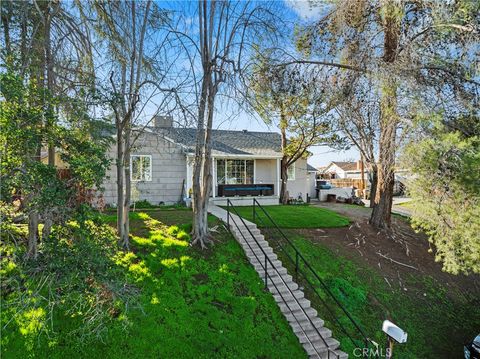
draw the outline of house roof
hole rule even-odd
[[[347,171],[357,171],[357,163],[355,162],[341,162],[335,161],[330,164],[334,164],[341,168],[342,170]]]
[[[221,130],[212,130],[212,155],[238,155],[253,156],[255,155],[273,157],[281,157],[281,139],[280,134],[271,132],[253,132],[245,130],[241,131]],[[196,141],[196,136],[197,130],[193,128],[176,128],[172,127],[168,128],[150,127],[149,129],[154,132],[181,145],[186,148],[188,152],[195,153]]]
[[[317,169],[311,165],[307,163],[307,172],[317,172]]]

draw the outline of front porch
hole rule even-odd
[[[220,197],[210,198],[209,203],[213,205],[220,206],[227,206],[227,200],[230,200],[234,206],[252,206],[254,197],[261,205],[279,205],[279,196],[246,196],[224,197]]]
[[[235,206],[251,206],[254,197],[263,205],[274,205],[279,204],[279,194],[281,177],[280,173],[281,157],[277,156],[265,157],[230,155],[212,156],[212,191],[210,203],[215,205],[222,206],[227,205],[227,199],[230,199]],[[191,189],[193,169],[193,157],[187,157],[187,176],[186,187],[189,194]]]

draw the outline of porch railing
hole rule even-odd
[[[362,353],[368,352],[368,357],[372,357],[379,345],[371,339],[354,319],[344,306],[332,292],[326,283],[316,272],[304,256],[286,235],[259,202],[253,198],[253,222],[259,221],[266,233],[278,246],[280,250],[294,267],[297,282],[300,276],[302,280],[307,286],[315,297],[325,308],[334,322],[342,332],[352,343],[357,348],[371,348],[374,350],[362,351]],[[318,291],[319,285],[328,298],[332,300],[336,308],[340,310],[350,323],[353,329],[349,331],[341,322],[332,308]],[[293,256],[289,253],[288,249],[293,252]],[[259,214],[263,214],[265,219]],[[314,280],[311,280],[312,276]]]
[[[290,287],[288,286],[276,265],[270,259],[264,249],[258,241],[255,235],[253,234],[243,218],[239,215],[237,210],[229,199],[227,199],[227,226],[230,232],[232,228],[236,228],[243,240],[246,244],[261,267],[263,272],[263,278],[266,290],[268,287],[268,281],[272,284],[276,292],[285,304],[307,340],[317,354],[319,358],[324,358],[327,353],[326,359],[339,359],[340,355],[330,348],[318,329],[304,309]],[[300,323],[306,317],[310,325],[314,329],[325,345],[325,349],[320,352],[311,341],[305,330]],[[300,316],[293,310],[287,300],[285,300],[285,296],[290,296],[294,299],[295,303],[301,310]],[[286,288],[288,293],[283,295],[278,286],[272,278],[272,274],[280,279],[280,284]],[[239,226],[242,224],[246,231]],[[247,240],[250,237],[253,241]],[[254,248],[254,244],[259,248]]]

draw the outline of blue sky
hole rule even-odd
[[[245,111],[232,109],[232,105],[228,104],[219,110],[214,122],[214,128],[219,129],[242,130],[246,129],[250,131],[268,131],[279,132],[278,128],[266,125],[261,119]],[[311,7],[309,0],[277,0],[278,11],[282,11],[282,17],[290,23],[292,35],[294,24],[305,23],[319,18],[325,8],[315,7]],[[309,149],[313,154],[309,159],[309,163],[316,167],[327,165],[331,161],[355,160],[359,158],[359,153],[354,149],[346,151],[337,151],[325,146],[316,146]],[[164,8],[169,8],[178,11],[196,12],[197,3],[189,1],[188,3],[179,0],[175,1],[158,1],[159,5]],[[195,20],[197,15],[193,15]]]
[[[324,166],[333,161],[339,161],[356,160],[360,157],[359,153],[355,148],[345,151],[340,151],[332,149],[326,146],[316,146],[309,149],[314,154],[309,158],[308,162],[315,167]],[[279,132],[275,126],[267,126],[261,119],[255,118],[246,113],[240,113],[228,122],[218,118],[214,127],[222,129],[260,131],[270,131]],[[305,0],[282,0],[285,11],[285,16],[292,19],[292,24],[314,20],[321,16],[321,9],[317,7],[311,7],[309,1]]]

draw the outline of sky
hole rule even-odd
[[[308,163],[315,167],[327,166],[332,161],[357,161],[360,157],[359,152],[354,148],[344,151],[340,151],[324,146],[315,146],[308,149],[313,155],[308,159]],[[246,113],[240,113],[229,121],[219,120],[214,124],[216,128],[221,129],[239,130],[260,131],[268,131],[279,132],[278,128],[266,125],[261,119],[255,118],[251,115]],[[321,9],[317,7],[312,8],[308,0],[283,0],[283,4],[286,12],[285,16],[292,17],[295,23],[309,21],[317,19],[321,16]]]
[[[263,122],[260,118],[240,109],[234,109],[232,103],[217,109],[217,114],[214,118],[214,129],[259,131],[280,132],[276,126],[269,126]],[[278,10],[282,12],[281,16],[292,24],[292,34],[294,24],[306,23],[320,18],[326,7],[311,7],[309,0],[277,0]],[[313,155],[308,159],[308,163],[315,167],[327,166],[332,161],[356,161],[360,156],[357,150],[353,149],[345,151],[340,151],[332,149],[326,146],[315,146],[308,149]],[[196,3],[187,4],[181,1],[166,1],[158,0],[157,2],[164,8],[168,8],[175,11],[183,11],[192,12],[192,21],[195,22],[197,15],[193,14],[196,10]],[[192,31],[195,31],[196,26],[192,26]]]

